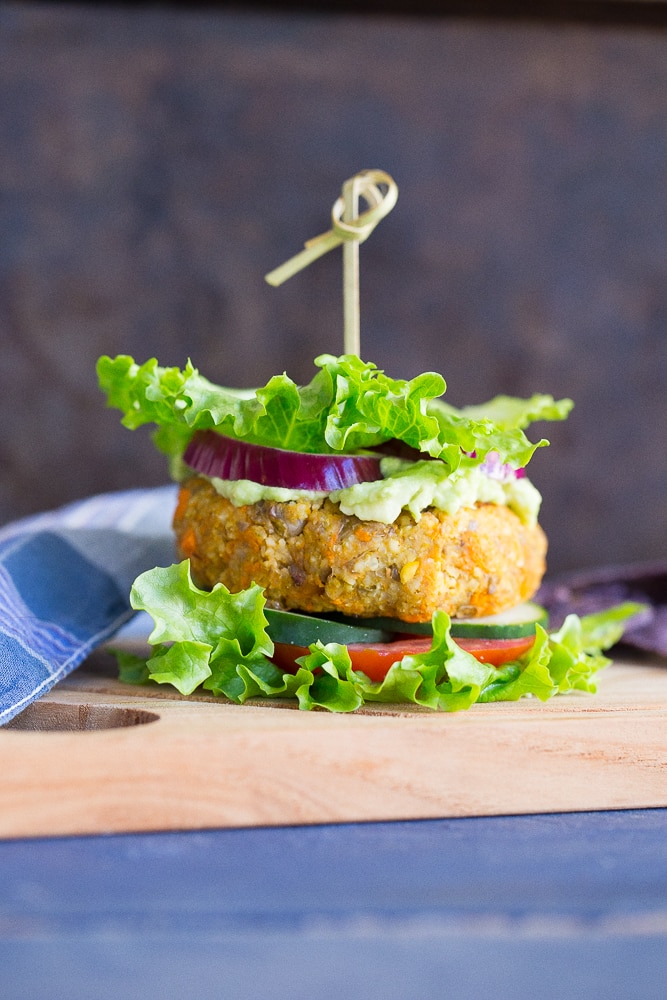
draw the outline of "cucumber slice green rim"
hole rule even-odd
[[[360,619],[356,622],[343,622],[310,615],[265,608],[264,613],[268,622],[267,631],[273,642],[306,647],[318,640],[325,644],[331,642],[347,645],[357,643],[386,643],[395,639],[395,633],[370,624],[364,619]]]
[[[451,634],[453,638],[514,639],[534,635],[538,624],[545,628],[548,624],[548,614],[545,609],[533,602],[525,602],[507,611],[491,616],[466,619],[451,619]],[[406,622],[398,619],[384,618],[354,619],[338,615],[336,619],[342,623],[364,622],[367,626],[388,632],[429,636],[432,635],[432,622]]]

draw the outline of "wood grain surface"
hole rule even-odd
[[[345,715],[299,711],[283,703],[257,702],[239,706],[209,698],[184,699],[161,688],[130,688],[92,667],[80,670],[0,732],[0,836],[8,838],[114,832],[308,824],[667,806],[667,671],[663,664],[618,661],[602,676],[598,695],[562,695],[545,704],[535,701],[477,706],[465,713],[449,714],[391,706]]]

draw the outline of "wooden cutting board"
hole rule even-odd
[[[161,688],[134,688],[118,684],[98,655],[0,732],[0,835],[5,838],[116,832],[409,819],[667,806],[667,663],[618,661],[601,675],[598,695],[562,695],[545,704],[534,701],[476,706],[466,712],[450,714],[388,706],[348,715],[300,711],[283,703],[267,702],[238,706],[208,698],[184,699]]]

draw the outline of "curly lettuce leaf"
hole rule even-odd
[[[439,399],[431,402],[429,409],[440,425],[440,439],[458,438],[462,450],[468,457],[462,457],[460,461],[464,465],[475,464],[491,452],[495,452],[515,468],[525,467],[537,449],[549,445],[549,440],[542,438],[533,444],[522,431],[534,421],[554,421],[566,419],[573,406],[571,399],[554,400],[550,395],[537,394],[526,400],[507,396],[498,396],[484,404],[457,409]]]
[[[154,650],[146,661],[120,653],[121,679],[134,683],[170,683],[184,696],[200,688],[240,704],[253,697],[296,699],[300,710],[322,709],[349,713],[370,702],[407,703],[443,711],[460,711],[478,703],[516,700],[529,695],[545,701],[558,693],[595,690],[594,675],[610,662],[602,652],[620,638],[626,621],[643,608],[631,602],[585,618],[570,615],[558,631],[550,635],[538,625],[535,644],[525,656],[499,668],[480,662],[451,639],[449,617],[441,611],[434,614],[432,646],[423,653],[408,655],[392,665],[382,682],[374,682],[361,671],[354,669],[346,646],[315,641],[297,662],[296,674],[284,672],[271,661],[274,647],[267,631],[264,593],[256,584],[234,595],[219,583],[210,591],[201,590],[192,582],[188,561],[148,571],[136,579],[129,598],[134,609],[148,611],[155,625],[148,639]]]
[[[439,399],[447,387],[441,375],[427,372],[410,380],[396,380],[353,355],[322,355],[314,361],[319,370],[309,384],[299,387],[285,374],[273,377],[264,387],[253,391],[224,388],[207,381],[189,362],[184,369],[160,367],[154,358],[139,366],[129,355],[102,356],[96,364],[100,386],[107,395],[108,404],[123,411],[122,424],[133,430],[145,424],[156,424],[155,445],[170,458],[172,473],[177,477],[180,459],[194,431],[208,429],[257,444],[313,453],[358,452],[396,439],[426,455],[443,460],[452,471],[462,462],[479,465],[491,450],[516,467],[526,465],[536,448],[549,443],[544,439],[533,445],[522,430],[533,419],[564,419],[571,405],[569,399],[558,402],[547,396],[523,400],[499,397],[487,405],[457,411]]]
[[[129,597],[133,609],[147,611],[153,619],[154,628],[148,639],[154,650],[146,665],[149,678],[159,683],[171,683],[184,695],[190,694],[201,684],[217,693],[238,692],[239,669],[263,665],[273,652],[273,644],[266,632],[266,619],[263,613],[265,601],[262,589],[255,586],[236,594],[231,594],[223,584],[216,584],[212,591],[201,590],[191,580],[189,560],[164,568],[155,568],[140,575],[134,583]]]
[[[411,380],[396,380],[387,376],[373,365],[365,363],[352,354],[337,358],[330,355],[320,355],[314,363],[330,376],[334,392],[326,422],[325,437],[330,447],[336,451],[354,451],[397,439],[436,457],[441,457],[442,447],[437,440],[439,424],[427,411],[428,401],[442,395],[447,387],[444,379],[436,373],[425,373]]]
[[[500,394],[484,404],[467,406],[455,411],[460,416],[476,421],[490,421],[500,429],[506,431],[525,428],[535,421],[555,421],[565,419],[574,405],[570,399],[554,400],[553,396],[544,394],[535,394],[528,399],[521,399]]]

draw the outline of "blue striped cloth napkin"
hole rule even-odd
[[[138,573],[157,565],[170,565],[174,560],[174,547],[170,524],[176,500],[175,486],[104,494],[0,527],[0,725],[5,724],[74,669],[96,647],[115,634],[133,615],[128,599],[131,585]]]

